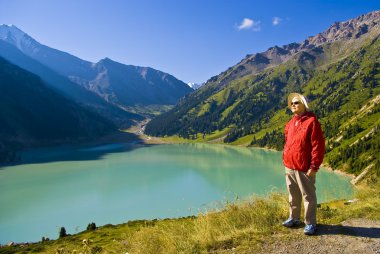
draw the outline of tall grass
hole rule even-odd
[[[274,193],[269,196],[264,198],[254,197],[247,201],[234,203],[227,203],[221,211],[209,211],[204,213],[200,213],[196,218],[179,222],[175,221],[168,223],[158,223],[152,226],[142,228],[129,239],[130,245],[128,249],[132,253],[154,253],[158,254],[163,253],[229,253],[236,248],[240,250],[248,249],[254,252],[255,246],[259,247],[260,243],[268,240],[271,234],[282,232],[286,235],[286,230],[281,226],[281,222],[288,216],[288,209],[287,196],[283,194]],[[323,204],[317,209],[318,223],[323,224],[338,224],[345,220],[352,218],[357,218],[380,219],[380,187],[366,186],[364,187],[358,187],[356,195],[357,202],[348,204],[344,201],[335,201]]]
[[[263,237],[271,233],[287,215],[288,211],[287,204],[284,195],[278,194],[272,194],[266,198],[256,197],[244,202],[234,203],[228,203],[222,211],[210,211],[200,214],[194,219],[182,221],[181,224],[175,223],[158,223],[152,226],[142,228],[129,239],[131,253],[142,253],[146,254],[153,253],[157,254],[162,253],[206,253],[221,250],[231,249],[242,244],[243,242],[251,240],[257,237]]]

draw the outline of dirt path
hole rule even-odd
[[[380,254],[380,221],[373,221],[365,219],[350,219],[350,220],[343,222],[342,225],[318,225],[318,230],[316,236],[305,236],[303,233],[303,228],[293,229],[289,229],[290,232],[295,232],[291,239],[287,239],[283,236],[275,236],[269,241],[263,244],[263,246],[259,253],[265,254],[270,253],[286,253],[290,254],[295,253],[299,254],[304,253],[315,253],[342,254],[340,253],[349,254]]]

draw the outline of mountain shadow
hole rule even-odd
[[[78,104],[68,99],[49,87],[37,76],[9,62],[3,58],[0,58],[0,158],[2,162],[10,161],[15,158],[15,151],[23,148],[43,146],[48,146],[61,144],[87,142],[108,135],[117,131],[116,125],[110,121],[92,112]]]
[[[0,41],[0,55],[15,65],[39,76],[44,81],[45,85],[51,88],[68,99],[72,100],[91,111],[104,117],[111,121],[120,128],[126,128],[132,125],[134,121],[139,121],[143,119],[142,116],[123,110],[116,106],[108,103],[95,94],[74,83],[37,61],[29,57],[12,45],[1,40]]]

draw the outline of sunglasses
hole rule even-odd
[[[296,102],[291,102],[291,105],[297,105],[301,102],[298,101],[294,101]]]

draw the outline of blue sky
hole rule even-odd
[[[183,81],[201,83],[225,70],[238,62],[247,55],[264,51],[274,45],[280,46],[294,42],[299,42],[326,29],[335,21],[344,21],[374,10],[380,10],[379,0],[295,1],[214,0],[54,0],[0,0],[0,24],[13,24],[43,44],[69,53],[88,61],[95,62],[106,57],[125,64],[151,67],[171,74]]]

